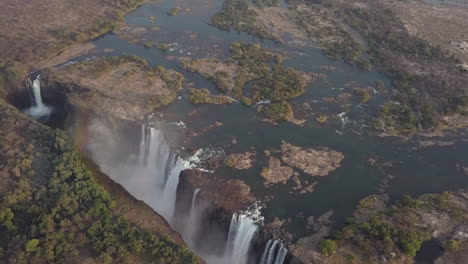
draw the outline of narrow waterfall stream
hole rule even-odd
[[[248,253],[251,243],[252,239],[257,231],[258,227],[256,223],[250,218],[247,215],[234,213],[232,217],[229,233],[228,239],[225,251],[225,256],[229,261],[229,263],[247,264],[249,254]]]
[[[34,118],[39,118],[45,116],[49,116],[52,110],[52,108],[44,104],[42,100],[40,79],[41,81],[40,75],[37,75],[31,86],[32,88],[34,103],[32,106],[24,111],[25,114]]]
[[[261,259],[260,264],[282,264],[287,254],[287,249],[283,246],[282,242],[278,240],[274,240],[270,239],[267,243],[266,245]]]
[[[117,182],[123,185],[133,196],[144,201],[160,214],[181,234],[195,252],[198,247],[207,248],[212,243],[218,243],[205,239],[196,239],[196,235],[199,231],[201,210],[197,204],[197,199],[200,189],[195,189],[191,200],[190,209],[184,219],[173,219],[176,209],[177,191],[179,176],[182,170],[196,167],[204,152],[198,150],[193,157],[181,158],[171,147],[163,131],[145,125],[141,126],[141,136],[137,154],[130,155],[123,161],[112,160],[110,153],[119,153],[122,147],[119,141],[108,135],[112,135],[113,131],[102,123],[96,122],[90,127],[92,141],[89,147],[94,159],[105,173]],[[259,207],[255,205],[245,211],[233,214],[228,235],[222,255],[214,252],[197,252],[210,264],[250,264],[254,262],[250,257],[251,244],[256,237],[259,227],[263,222]],[[274,247],[271,254],[266,255],[274,260],[264,263],[283,263],[279,260],[281,253],[280,247]],[[183,225],[176,225],[182,221]]]

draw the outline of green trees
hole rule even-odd
[[[0,244],[0,260],[6,260],[10,263],[62,263],[66,260],[79,254],[78,248],[87,248],[91,257],[95,258],[101,263],[114,263],[125,262],[137,256],[165,260],[159,263],[198,263],[198,259],[188,250],[176,244],[169,238],[152,234],[127,221],[113,211],[114,203],[107,191],[95,182],[90,172],[85,166],[79,154],[70,143],[64,132],[47,130],[42,136],[41,142],[51,147],[42,149],[42,159],[47,159],[48,168],[47,172],[37,171],[43,179],[45,187],[35,182],[36,178],[21,176],[14,189],[0,197],[0,236],[2,240]],[[23,166],[24,170],[29,169],[34,171],[33,167]],[[18,164],[30,164],[19,161]]]
[[[329,256],[334,253],[337,249],[336,241],[331,239],[325,239],[318,244],[318,248],[320,253],[326,256]]]
[[[268,31],[265,26],[261,25],[256,25],[256,18],[258,14],[253,10],[248,8],[248,2],[245,0],[224,0],[222,7],[217,13],[213,15],[210,21],[210,24],[221,29],[225,30],[229,30],[232,28],[237,31],[241,32],[245,32],[261,38],[276,40],[278,39]]]
[[[263,107],[261,112],[266,116],[266,117],[284,121],[289,119],[293,117],[293,110],[290,104],[284,101],[283,101],[276,103]]]
[[[25,248],[26,252],[29,253],[35,252],[38,248],[39,244],[40,241],[37,239],[32,239],[30,240],[26,243]]]
[[[456,252],[460,249],[460,245],[459,242],[453,239],[452,239],[445,241],[443,244],[443,248],[451,252]]]
[[[12,230],[14,227],[12,220],[13,220],[14,215],[11,209],[6,207],[1,207],[0,210],[0,224],[5,227],[9,230]]]
[[[171,16],[176,16],[178,14],[179,10],[179,8],[177,7],[173,7],[175,8],[171,8],[168,12],[168,15]]]
[[[272,73],[268,75],[264,78],[255,83],[253,87],[254,95],[254,99],[260,99],[264,98],[276,101],[282,100],[286,100],[294,98],[304,93],[306,85],[306,81],[304,79],[298,72],[291,68],[286,68],[281,64],[277,64],[274,68]]]
[[[398,237],[398,241],[399,245],[403,252],[407,254],[412,257],[416,256],[416,254],[419,250],[423,241],[419,232],[402,230],[399,235]]]

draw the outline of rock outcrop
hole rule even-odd
[[[255,161],[256,152],[252,151],[251,152],[239,153],[230,154],[225,158],[224,163],[226,166],[240,170],[245,170],[249,169],[253,166],[253,162]]]
[[[288,181],[293,175],[294,171],[291,167],[287,166],[283,166],[282,167],[281,162],[278,158],[274,157],[271,156],[268,161],[268,166],[265,168],[263,168],[260,175],[265,179],[265,183],[266,185],[279,183]]]
[[[168,104],[174,100],[182,86],[183,76],[179,73],[172,70],[167,70],[162,67],[151,68],[147,66],[145,61],[137,57],[131,56],[122,56],[110,58],[99,58],[95,60],[79,62],[43,72],[43,78],[47,87],[55,87],[55,89],[63,89],[69,102],[74,106],[82,110],[95,112],[126,120],[141,120],[148,113]]]
[[[303,148],[289,144],[289,143],[284,142],[281,146],[281,160],[285,163],[292,167],[299,169],[312,176],[325,176],[336,169],[340,166],[340,162],[343,160],[344,156],[342,153],[324,147],[313,149],[315,148]]]
[[[195,188],[200,188],[199,198],[211,202],[216,206],[222,208],[230,213],[240,210],[244,210],[256,201],[256,199],[251,193],[251,188],[241,180],[234,180],[225,178],[218,175],[197,170],[184,170],[181,174],[179,184],[181,189],[189,188],[191,193]]]

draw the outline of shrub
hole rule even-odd
[[[246,106],[250,106],[252,105],[252,101],[249,97],[243,96],[240,98],[240,102],[244,105]]]
[[[266,117],[275,119],[280,120],[287,120],[294,116],[292,106],[283,100],[282,102],[276,103],[271,104],[264,107],[263,107],[261,111]]]
[[[329,256],[333,254],[337,249],[336,241],[331,239],[327,239],[322,241],[318,244],[318,249],[320,253],[326,256]]]
[[[147,41],[144,43],[144,47],[147,48],[151,48],[153,46],[153,42],[149,41]]]
[[[171,8],[168,12],[168,15],[172,16],[176,16],[178,13],[180,9],[178,8],[180,7],[173,7],[175,8]]]
[[[460,248],[459,242],[453,239],[448,240],[443,243],[443,248],[448,251],[453,252],[457,252]]]
[[[419,250],[423,241],[423,240],[420,233],[416,231],[410,231],[402,230],[398,236],[398,239],[399,245],[403,252],[407,254],[412,257],[416,256],[416,254]]]
[[[158,48],[163,51],[166,51],[170,49],[169,45],[164,43],[160,43],[159,45],[158,43]]]

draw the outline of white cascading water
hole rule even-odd
[[[143,125],[142,128],[142,133],[138,161],[139,159],[139,165],[152,177],[156,176],[157,183],[162,191],[162,195],[154,205],[155,209],[164,216],[167,221],[171,222],[175,211],[176,195],[177,188],[181,171],[191,167],[191,163],[177,156],[171,149],[169,143],[165,138],[162,132],[152,127],[147,127]]]
[[[287,254],[287,250],[279,240],[274,240],[270,239],[267,243],[264,250],[260,263],[261,264],[283,264]]]
[[[32,84],[33,95],[34,101],[34,105],[29,108],[25,111],[25,114],[34,118],[38,118],[44,116],[48,116],[51,112],[51,108],[43,103],[41,94],[40,75],[38,75]]]
[[[286,247],[281,246],[275,259],[275,260],[274,264],[283,264],[284,261],[286,257],[288,251]]]
[[[250,208],[246,212],[234,213],[232,217],[228,235],[228,239],[226,245],[223,258],[225,263],[234,264],[247,264],[249,259],[249,253],[252,241],[258,229],[259,225],[263,223],[264,218],[261,215],[260,208],[256,203]]]
[[[111,159],[109,153],[118,152],[122,151],[119,146],[119,142],[109,135],[112,135],[112,131],[108,128],[97,122],[91,129],[90,133],[94,134],[94,141],[90,146],[94,158],[104,173],[108,175],[117,182],[121,184],[136,198],[144,201],[164,217],[170,223],[175,212],[176,195],[176,191],[179,179],[179,175],[182,170],[193,167],[191,161],[180,158],[171,148],[163,132],[155,128],[143,125],[141,129],[141,138],[139,148],[138,156],[131,156],[125,161],[115,161]]]
[[[196,202],[197,196],[200,190],[199,188],[196,188],[194,191],[193,197],[192,197],[190,213],[189,218],[189,223],[193,224],[196,217],[196,210],[195,205],[196,207]]]
[[[195,243],[195,232],[197,224],[198,216],[197,212],[196,203],[197,196],[200,190],[201,189],[197,188],[194,191],[193,197],[192,198],[190,212],[187,225],[186,224],[186,228],[184,232],[187,236],[190,241],[189,242]]]
[[[206,159],[219,151],[215,150],[209,151],[201,149],[188,159],[182,159],[171,149],[170,145],[163,132],[155,128],[143,125],[141,129],[141,137],[138,154],[129,157],[127,161],[115,160],[108,154],[122,151],[119,140],[111,136],[113,130],[96,121],[90,128],[90,134],[92,134],[92,141],[89,146],[95,160],[104,172],[117,182],[121,184],[136,198],[142,200],[149,205],[165,218],[171,224],[175,223],[174,215],[176,202],[177,188],[181,171],[190,168],[198,168]],[[255,204],[245,211],[234,214],[231,223],[227,242],[222,256],[213,255],[208,252],[203,255],[208,264],[248,264],[251,245],[259,226],[263,223],[259,205]],[[196,189],[192,198],[190,211],[186,221],[186,226],[179,230],[190,244],[210,242],[204,241],[195,241],[194,236],[198,227],[197,196],[200,190]]]
[[[240,214],[234,213],[231,222],[225,254],[232,264],[246,264],[248,260],[248,253],[250,248],[251,242],[258,228],[257,224],[245,214]]]

